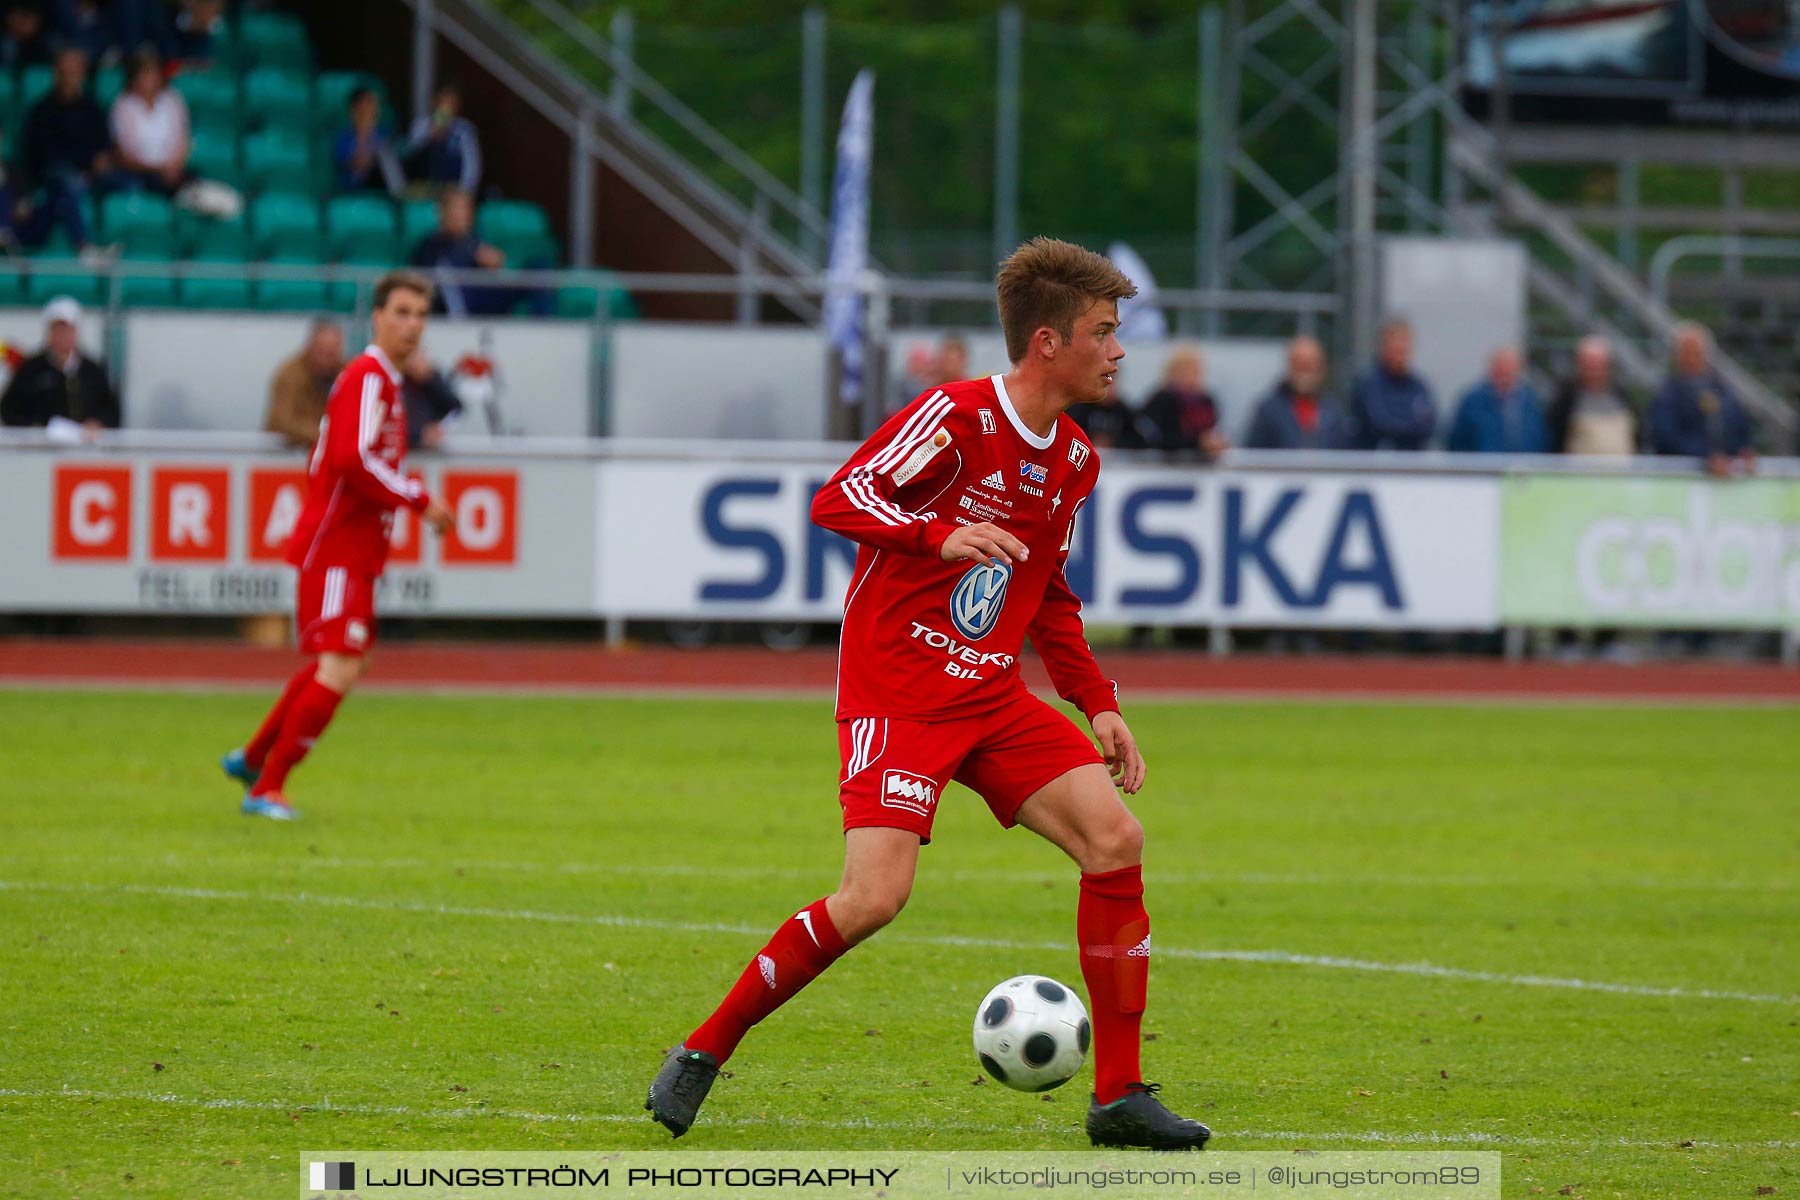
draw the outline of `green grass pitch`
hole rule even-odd
[[[255,723],[267,695],[1,691],[0,704],[0,1168],[9,1196],[291,1196],[300,1148],[572,1150],[671,1146],[639,1106],[660,1051],[700,1021],[774,925],[833,886],[839,861],[835,735],[825,701],[508,699],[368,694],[355,696],[290,791],[306,820],[291,826],[242,818],[214,762]],[[1500,1148],[1507,1196],[1731,1197],[1800,1195],[1800,739],[1794,710],[1143,704],[1127,713],[1150,761],[1149,787],[1133,804],[1149,831],[1146,874],[1156,943],[1145,1068],[1177,1110],[1208,1121],[1219,1149]],[[974,1004],[1000,978],[1033,971],[1081,983],[1072,947],[1074,869],[1029,833],[1001,833],[970,793],[949,791],[908,912],[749,1037],[681,1148],[1080,1148],[1087,1078],[1040,1099],[983,1083],[968,1042]]]

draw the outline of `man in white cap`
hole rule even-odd
[[[103,366],[82,354],[77,345],[82,308],[74,298],[64,295],[53,298],[45,307],[46,337],[44,350],[21,363],[0,399],[0,422],[5,425],[43,427],[54,437],[70,439],[90,438],[102,428],[116,428],[120,423],[120,406]]]

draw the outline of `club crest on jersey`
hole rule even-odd
[[[1021,478],[1026,478],[1037,484],[1043,484],[1047,478],[1047,467],[1024,460],[1020,460],[1019,466]]]
[[[988,408],[982,408],[978,411],[982,433],[990,435],[997,433],[997,420],[993,410]]]
[[[1068,453],[1068,459],[1078,471],[1084,467],[1089,455],[1089,450],[1087,445],[1079,441],[1072,441]]]
[[[949,445],[953,439],[948,431],[940,428],[932,437],[915,449],[903,463],[892,472],[892,480],[896,486],[902,485],[918,474],[935,456]]]
[[[952,624],[962,636],[972,641],[982,639],[996,627],[1004,604],[1011,574],[1011,567],[1003,564],[983,563],[968,570],[952,592],[949,605]]]

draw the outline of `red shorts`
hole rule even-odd
[[[840,722],[840,798],[845,828],[881,827],[911,830],[928,844],[939,797],[952,778],[980,795],[1003,828],[1014,826],[1018,809],[1036,791],[1072,769],[1104,761],[1092,740],[1065,716],[1032,694],[1023,692],[1014,700],[976,717],[940,722],[918,722],[885,718],[862,718]]]
[[[303,654],[331,653],[361,656],[375,641],[374,580],[339,567],[300,572],[299,576],[297,624],[300,649]]]

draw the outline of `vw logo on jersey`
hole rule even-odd
[[[950,597],[950,615],[953,625],[962,636],[972,641],[986,636],[997,624],[1004,604],[1011,573],[1011,566],[985,563],[971,568],[957,584]]]

